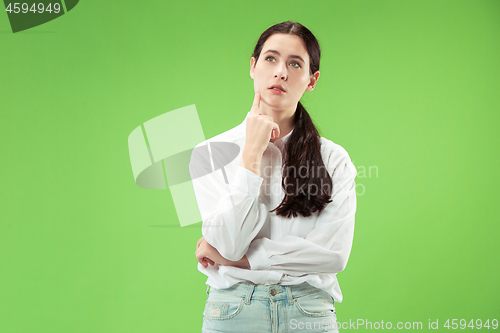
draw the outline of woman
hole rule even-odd
[[[352,244],[356,203],[355,182],[356,170],[347,153],[342,147],[320,136],[300,100],[304,92],[314,90],[319,78],[320,47],[314,35],[305,27],[298,23],[289,21],[272,26],[260,36],[250,61],[250,75],[254,82],[255,98],[250,111],[240,125],[203,143],[208,150],[195,149],[190,164],[191,174],[203,174],[202,169],[217,170],[192,181],[203,221],[202,234],[196,249],[199,270],[208,276],[207,284],[210,289],[205,307],[202,332],[297,332],[303,330],[310,332],[337,332],[336,316],[334,303],[343,300],[335,275],[346,267]],[[239,147],[238,157],[228,164],[231,147]]]

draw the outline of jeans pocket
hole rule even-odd
[[[327,292],[323,291],[318,292],[294,298],[294,303],[296,307],[300,312],[306,316],[311,317],[336,317],[335,308],[333,299]]]
[[[205,308],[203,313],[203,317],[207,319],[220,320],[224,320],[233,318],[239,314],[242,310],[244,306],[244,298],[232,297],[212,297],[214,293],[210,293],[209,299],[206,302]]]

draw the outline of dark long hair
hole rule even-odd
[[[332,180],[324,164],[321,153],[321,143],[319,134],[304,106],[299,101],[294,115],[294,128],[284,148],[282,186],[285,191],[285,196],[280,205],[270,212],[276,211],[276,214],[286,217],[301,215],[306,217],[315,212],[321,212],[331,200],[331,196],[333,188]],[[301,38],[305,44],[310,60],[310,75],[319,70],[320,54],[320,47],[318,41],[309,29],[297,22],[287,21],[272,26],[262,33],[256,45],[252,56],[258,61],[264,42],[272,35],[278,33],[295,35]]]

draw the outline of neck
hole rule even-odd
[[[272,143],[276,140],[280,139],[285,136],[293,129],[294,125],[294,121],[296,106],[288,109],[275,109],[266,104],[261,102],[260,108],[261,114],[270,116],[276,124],[278,124],[280,131],[279,137],[270,140]]]

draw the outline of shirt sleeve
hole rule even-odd
[[[196,174],[203,174],[202,170],[212,162],[204,156],[197,156],[191,155],[190,170],[194,191],[202,219],[202,235],[208,243],[218,250],[223,257],[232,261],[239,261],[248,250],[250,244],[268,219],[268,209],[259,197],[260,189],[263,179],[247,169],[240,166],[227,166],[202,176],[192,176]]]
[[[277,270],[290,275],[297,276],[308,274],[337,273],[345,269],[352,246],[356,205],[355,179],[357,172],[348,155],[346,155],[333,163],[333,187],[332,200],[319,215],[314,229],[304,238],[291,235],[276,240],[272,240],[266,237],[255,239],[251,244],[247,253],[247,257],[252,270]]]

